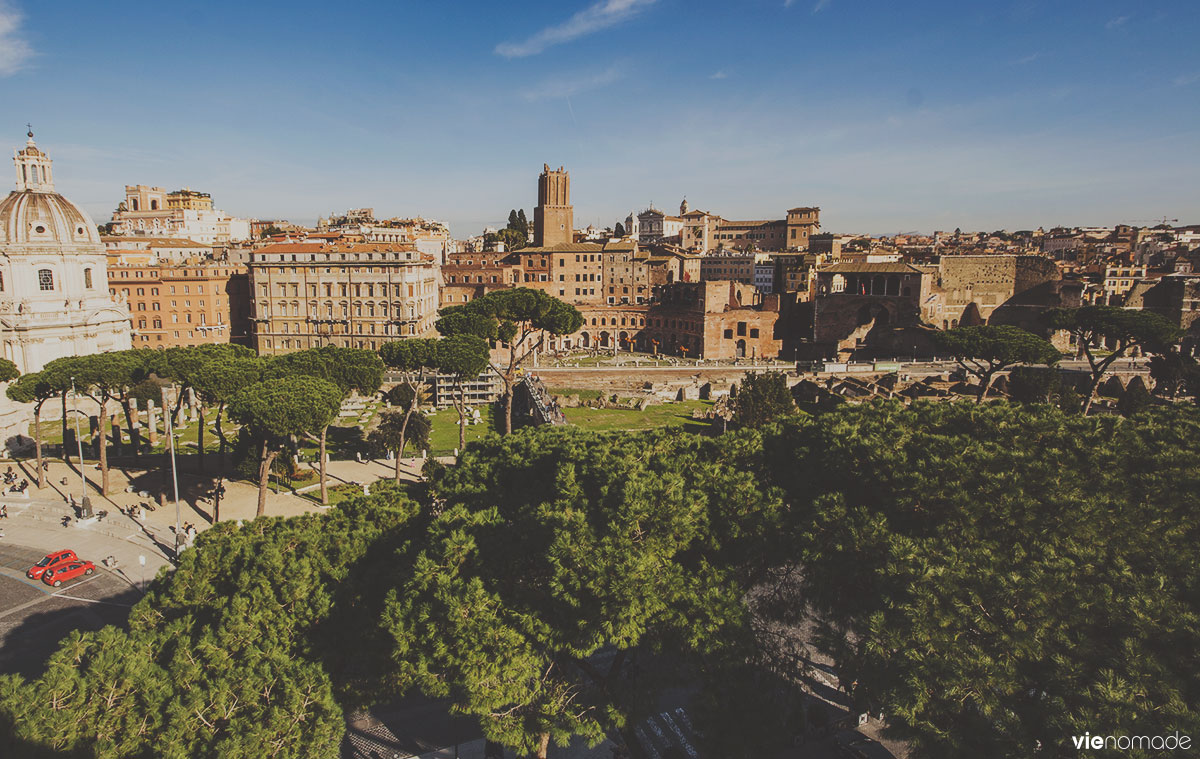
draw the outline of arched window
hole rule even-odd
[[[48,269],[40,269],[38,272],[38,277],[39,287],[41,291],[54,291],[54,278],[52,270]]]
[[[84,278],[85,288],[89,289],[93,289],[93,283],[92,268],[85,268],[84,273]],[[140,287],[139,289],[139,295],[140,293]]]
[[[139,211],[139,201],[135,198],[136,199],[132,199],[132,210],[135,211]]]
[[[38,167],[36,165],[32,166],[31,165],[32,181],[34,183],[38,183]]]
[[[150,202],[150,206],[151,210],[158,210],[158,201],[153,199]]]

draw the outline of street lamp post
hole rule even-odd
[[[175,435],[168,397],[167,388],[163,387],[162,392],[164,415],[166,422],[166,431],[169,441],[173,487],[176,513],[175,538],[175,556],[177,561],[179,556],[181,539],[180,505],[179,500],[175,442]]]
[[[73,376],[71,379],[72,399],[75,419],[74,421],[78,453],[79,472],[81,481],[80,514],[85,517],[90,516],[90,500],[86,492],[86,478],[84,472],[84,466],[81,437],[79,426],[78,398]],[[101,446],[107,442],[101,439]]]

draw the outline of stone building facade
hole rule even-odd
[[[233,217],[213,208],[210,194],[185,189],[169,193],[162,188],[143,185],[125,186],[126,198],[112,216],[113,232],[118,235],[170,237],[184,238],[210,245],[250,239],[251,234],[250,221]]]
[[[133,347],[160,348],[231,342],[249,345],[249,276],[245,267],[212,260],[194,259],[177,263],[165,260],[138,262],[117,252],[109,252],[109,291],[124,301],[129,311]]]
[[[337,244],[315,243],[285,243],[265,247],[251,253],[249,265],[253,347],[261,354],[271,355],[325,345],[374,349],[383,343],[405,337],[427,336],[433,333],[438,309],[439,268],[433,257],[419,252],[411,245],[377,243]]]
[[[1060,270],[1053,261],[1039,255],[943,255],[938,265],[937,274],[931,288],[931,298],[923,303],[923,315],[928,322],[944,329],[959,325],[968,307],[973,304],[983,322],[988,322],[993,312],[1019,295],[1029,293],[1031,297],[1037,294],[1033,291],[1054,289],[1053,283],[1061,280]]]
[[[62,357],[126,349],[130,348],[129,313],[109,292],[106,254],[95,225],[88,214],[55,191],[51,158],[36,145],[30,131],[25,148],[14,152],[17,188],[0,202],[0,334],[4,357],[13,361],[22,373],[38,371],[49,361]]]
[[[930,275],[913,265],[898,263],[840,263],[818,269],[812,308],[814,357],[837,358],[897,355],[910,349],[928,349],[927,329],[922,326],[921,305],[929,287]]]
[[[544,165],[544,172],[539,176],[538,191],[538,204],[535,209],[534,222],[534,247],[550,247],[573,242],[573,210],[570,199],[570,174],[561,167],[556,171],[551,170],[548,165]]]

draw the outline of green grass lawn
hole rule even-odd
[[[687,401],[652,405],[646,410],[573,408],[563,409],[569,423],[584,429],[604,431],[613,430],[640,430],[664,427],[681,427],[700,432],[709,430],[710,424],[690,418],[693,410],[711,405],[710,401]],[[353,460],[357,451],[366,451],[364,428],[381,409],[374,406],[362,415],[362,422],[350,417],[339,420],[344,426],[330,426],[327,437],[327,448],[332,459]],[[431,418],[432,426],[429,453],[436,456],[451,455],[458,446],[458,416],[453,407],[434,412]],[[466,438],[468,442],[480,439],[500,428],[498,407],[480,408],[484,423],[467,426]],[[195,453],[198,424],[192,423],[180,432],[178,452],[184,454]],[[61,444],[61,422],[42,422],[43,445]],[[557,395],[575,395],[585,400],[593,400],[601,396],[601,390],[554,388],[550,392]],[[316,460],[317,445],[304,439],[299,447],[303,461]],[[218,450],[218,439],[210,426],[205,435],[205,449],[213,454]],[[224,429],[232,444],[237,427],[226,420]],[[162,452],[166,439],[161,430],[155,452]],[[410,456],[419,453],[410,447],[406,452]],[[91,460],[90,452],[85,449],[85,458]],[[311,483],[296,483],[297,487]]]
[[[430,454],[434,456],[452,455],[459,443],[458,413],[453,407],[436,412],[431,418],[432,426],[430,437]],[[483,421],[475,425],[468,424],[466,431],[467,442],[481,439],[496,429],[490,408],[481,407],[480,411]]]
[[[706,432],[711,429],[711,424],[706,421],[691,419],[693,410],[706,408],[712,405],[712,401],[701,401],[697,400],[652,405],[644,411],[617,409],[570,408],[563,410],[568,421],[579,428],[598,431],[655,429],[665,427],[682,427],[691,431]]]
[[[328,488],[328,505],[332,506],[355,497],[363,494],[363,490],[361,485],[344,484],[338,485],[330,485]],[[315,503],[320,504],[320,490],[317,488],[301,494],[301,497],[305,498]]]

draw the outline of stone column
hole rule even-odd
[[[104,445],[105,442],[101,434],[100,427],[99,416],[89,416],[89,427],[91,435],[91,443],[92,453],[95,458],[99,458],[101,449],[100,446]]]
[[[131,398],[129,402],[130,403],[131,417],[131,435],[133,430],[140,430],[141,426],[139,411],[139,404],[137,398]]]
[[[123,453],[123,440],[122,435],[121,420],[119,414],[113,414],[110,418],[110,427],[112,431],[113,447],[113,456],[121,456]]]
[[[188,387],[185,402],[189,422],[195,422],[197,418],[197,400],[193,389]]]
[[[147,400],[147,422],[149,442],[151,446],[157,444],[157,426],[158,422],[157,413],[157,409],[153,400]]]

